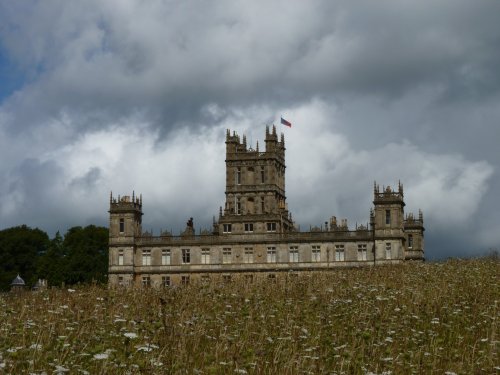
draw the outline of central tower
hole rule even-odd
[[[279,141],[276,128],[273,124],[272,131],[266,126],[265,151],[260,153],[258,142],[255,149],[247,148],[246,135],[241,139],[234,131],[232,135],[228,129],[226,136],[226,199],[224,209],[221,208],[219,218],[219,233],[225,234],[264,233],[285,233],[293,230],[293,222],[287,206],[285,192],[285,143],[283,133]]]

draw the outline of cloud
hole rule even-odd
[[[253,144],[263,137],[264,127],[284,115],[295,124],[287,134],[287,189],[290,208],[302,227],[321,224],[332,214],[363,223],[367,221],[374,179],[382,185],[404,182],[408,210],[424,209],[430,251],[444,254],[445,237],[453,233],[461,250],[474,243],[483,249],[497,245],[500,239],[489,231],[500,206],[492,191],[500,184],[498,155],[500,82],[497,67],[500,63],[498,15],[500,2],[441,0],[433,3],[408,1],[299,1],[145,2],[130,0],[75,2],[51,0],[42,2],[0,2],[0,66],[15,66],[16,78],[7,85],[0,103],[0,195],[0,227],[28,222],[49,229],[95,221],[106,225],[105,208],[110,190],[123,193],[143,192],[146,211],[145,224],[154,228],[183,225],[187,217],[194,216],[200,225],[208,226],[224,200],[223,138],[227,127],[246,134]]]
[[[467,2],[442,2],[431,10],[426,3],[403,2],[366,2],[356,5],[341,1],[335,2],[317,1],[315,6],[301,1],[260,3],[224,2],[220,3],[176,2],[146,4],[134,1],[125,1],[87,4],[54,1],[27,5],[4,3],[2,43],[31,79],[23,89],[3,104],[6,111],[24,109],[16,117],[16,126],[30,127],[36,124],[35,118],[56,117],[62,110],[80,118],[75,127],[99,127],[136,111],[146,111],[157,126],[172,130],[180,123],[196,123],[200,118],[200,108],[211,102],[224,106],[266,105],[271,103],[296,104],[316,95],[363,95],[396,98],[421,86],[439,87],[444,97],[482,92],[485,85],[498,92],[496,67],[500,61],[500,54],[494,46],[500,31],[490,27],[492,8],[483,5],[470,6]],[[485,25],[478,27],[471,14],[486,20]],[[281,14],[277,23],[275,14]]]
[[[145,216],[144,227],[158,233],[162,228],[180,232],[187,217],[194,217],[197,228],[210,228],[213,215],[218,216],[218,207],[224,203],[224,139],[227,123],[221,123],[216,127],[201,127],[195,133],[183,128],[164,140],[146,124],[132,122],[127,124],[116,124],[111,128],[87,133],[72,143],[43,155],[39,160],[26,159],[7,183],[9,207],[2,208],[2,216],[20,219],[30,211],[47,213],[32,218],[34,225],[57,227],[62,216],[76,225],[85,217],[92,217],[104,225],[106,221],[107,198],[111,189],[116,194],[143,194]],[[288,203],[298,225],[304,230],[311,225],[320,225],[332,215],[349,218],[350,226],[368,223],[373,191],[373,181],[394,186],[399,179],[405,184],[406,201],[411,212],[423,209],[428,230],[464,230],[472,225],[478,206],[487,190],[494,169],[487,161],[473,162],[465,160],[461,155],[428,153],[407,141],[388,143],[377,149],[369,151],[354,149],[347,138],[336,131],[336,111],[321,101],[314,101],[301,107],[283,111],[295,118],[294,127],[286,130]],[[255,147],[256,142],[263,139],[264,126],[251,127],[255,113],[267,112],[254,109],[247,113],[235,115],[235,119],[241,116],[250,121],[235,128],[241,134],[246,133],[250,143]]]

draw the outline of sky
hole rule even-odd
[[[0,0],[0,229],[24,224],[46,230],[50,236],[76,225],[108,225],[109,195],[143,194],[143,229],[158,235],[163,228],[178,234],[192,216],[196,230],[210,228],[225,199],[225,129],[246,135],[251,147],[259,140],[262,148],[266,125],[275,124],[285,134],[287,203],[296,223],[302,230],[326,222],[330,217],[347,218],[350,227],[368,222],[373,199],[373,184],[397,186],[399,180],[404,186],[406,213],[423,209],[427,260],[481,255],[500,248],[499,213],[500,169],[500,2],[492,0],[384,0],[376,1],[311,0],[238,1],[160,0],[14,1]],[[291,129],[279,126],[281,115],[293,124]]]

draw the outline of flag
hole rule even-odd
[[[292,125],[289,121],[285,120],[282,116],[281,119],[281,124],[282,124],[291,128],[292,126]]]

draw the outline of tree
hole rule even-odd
[[[58,231],[55,236],[50,242],[47,251],[38,259],[37,273],[40,278],[46,279],[49,285],[54,286],[59,286],[66,281],[67,268],[66,263],[66,255],[62,237]]]
[[[32,286],[38,277],[37,272],[37,260],[39,256],[45,253],[49,244],[49,238],[47,234],[38,228],[33,229],[25,225],[7,229],[0,231],[0,290],[8,290],[12,281],[19,273],[28,286]]]
[[[66,269],[66,282],[69,284],[82,283],[86,283],[94,281],[101,282],[105,282],[107,277],[108,257],[108,229],[103,227],[97,227],[92,224],[84,228],[80,227],[74,227],[69,229],[64,238],[63,245],[66,255],[65,259]]]

